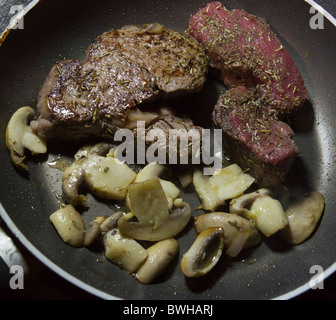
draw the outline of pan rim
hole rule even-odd
[[[102,299],[107,300],[122,300],[121,298],[117,297],[95,288],[89,285],[70,274],[49,259],[36,248],[25,236],[17,227],[8,214],[0,202],[0,216],[17,239],[42,263],[57,274],[74,285],[91,294]]]
[[[16,238],[40,261],[46,266],[52,270],[57,274],[74,285],[95,296],[102,299],[107,300],[125,300],[121,298],[105,292],[91,286],[80,280],[67,272],[49,259],[36,248],[24,235],[16,226],[0,202],[0,216],[5,222],[8,227],[13,233]],[[278,296],[269,300],[289,300],[294,298],[312,289],[310,281],[288,292]],[[336,262],[335,262],[325,270],[323,272],[320,278],[323,282],[326,279],[336,271]],[[315,284],[319,284],[319,282]]]
[[[323,6],[317,3],[313,0],[305,0],[305,2],[306,2],[318,11],[327,19],[336,27],[336,18],[325,9],[324,10]]]

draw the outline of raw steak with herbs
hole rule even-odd
[[[294,112],[305,102],[307,95],[303,80],[295,64],[289,53],[281,42],[271,30],[265,19],[257,17],[242,10],[228,10],[219,2],[213,2],[198,11],[191,19],[189,25],[189,31],[206,49],[211,59],[212,65],[219,70],[224,84],[229,88],[239,85],[243,85],[252,88],[256,87],[263,102],[280,113],[288,114]]]
[[[279,185],[284,182],[287,174],[292,164],[294,156],[298,154],[298,149],[292,138],[294,134],[291,128],[285,123],[279,120],[275,111],[265,106],[257,91],[248,90],[245,86],[238,86],[227,91],[221,95],[214,109],[213,118],[215,124],[222,128],[229,153],[232,160],[237,163],[245,170],[255,177],[259,186],[270,187],[274,187]]]

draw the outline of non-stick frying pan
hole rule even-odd
[[[56,194],[60,194],[62,172],[49,163],[59,156],[70,159],[77,146],[72,143],[51,143],[49,147],[50,155],[28,159],[29,175],[22,174],[15,170],[11,163],[5,145],[5,129],[8,121],[15,110],[24,105],[36,106],[36,95],[48,72],[57,60],[76,58],[83,59],[86,49],[95,38],[106,30],[128,24],[142,24],[156,21],[170,28],[181,31],[186,30],[190,16],[205,5],[203,1],[190,0],[86,1],[40,1],[24,18],[24,28],[15,30],[10,33],[0,48],[0,120],[1,132],[0,156],[1,178],[0,187],[1,215],[14,235],[41,261],[71,283],[101,298],[112,299],[261,299],[290,298],[309,289],[309,284],[316,271],[315,266],[323,269],[325,278],[336,269],[336,217],[334,208],[336,196],[335,183],[336,172],[335,167],[336,158],[335,131],[336,110],[335,105],[336,27],[324,17],[322,29],[314,29],[311,23],[314,13],[310,12],[311,6],[304,1],[266,1],[228,0],[224,2],[229,9],[240,8],[253,14],[266,18],[290,52],[304,78],[308,91],[309,99],[298,114],[288,119],[295,131],[295,139],[302,155],[297,157],[288,178],[287,186],[293,194],[310,189],[318,190],[324,194],[326,201],[325,212],[318,228],[310,239],[298,246],[286,246],[280,235],[265,239],[260,246],[245,251],[235,259],[224,257],[210,274],[200,279],[186,279],[181,272],[179,264],[182,255],[189,247],[196,236],[191,225],[177,238],[180,246],[179,256],[164,275],[151,285],[142,285],[131,276],[106,260],[100,247],[76,249],[62,242],[49,220],[49,215],[59,207]],[[191,99],[187,109],[197,125],[209,125],[211,110],[222,87],[215,81],[209,81],[201,95]],[[98,204],[89,197],[92,207],[82,214],[87,222],[96,214],[108,214],[112,209],[106,204]],[[196,208],[200,201],[190,189],[181,195]]]

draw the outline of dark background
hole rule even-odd
[[[24,290],[19,289],[13,290],[9,287],[9,278],[14,275],[9,273],[8,267],[0,259],[0,299],[3,300],[86,300],[97,300],[97,297],[90,294],[71,284],[45,266],[39,261],[23,246],[12,236],[13,241],[24,257],[29,269],[28,273],[24,276]],[[324,288],[322,289],[309,290],[295,298],[292,300],[336,300],[336,274],[334,273],[324,281]],[[11,232],[2,221],[0,225],[11,236]]]
[[[15,237],[7,227],[1,220],[0,225],[13,240],[27,262],[29,271],[24,278],[24,290],[12,290],[9,286],[9,280],[11,276],[7,267],[1,259],[0,261],[0,300],[55,300],[59,299],[72,300],[96,300],[98,298],[80,289],[66,281],[44,265],[33,256],[22,244],[17,241]],[[336,297],[336,273],[324,280],[324,289],[309,290],[292,300],[334,300]],[[1,1],[0,18],[0,29],[1,33],[9,23],[11,16],[8,15],[10,6],[20,4],[26,5],[29,1],[11,1]],[[323,6],[330,14],[336,15],[336,2],[333,0],[318,0],[316,2]]]

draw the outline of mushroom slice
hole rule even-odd
[[[193,176],[192,172],[183,172],[185,173],[181,173],[178,177],[179,180],[182,187],[183,188],[185,188],[189,186],[193,181]]]
[[[270,195],[272,194],[271,190],[266,188],[263,188],[258,190],[251,193],[245,194],[236,198],[231,200],[230,203],[230,207],[229,209],[230,213],[236,214],[244,216],[245,215],[249,215],[249,211],[253,203],[256,199],[262,195]]]
[[[95,154],[102,156],[106,156],[107,154],[111,154],[111,153],[115,146],[113,144],[105,142],[99,142],[101,143],[93,144],[88,144],[82,147],[78,150],[74,156],[75,160],[80,161],[86,158],[90,155]]]
[[[240,196],[230,201],[230,212],[232,213],[241,215],[246,218],[253,220],[258,230],[260,230],[264,235],[268,237],[272,235],[278,231],[284,228],[288,224],[288,220],[281,204],[280,201],[271,197],[272,192],[269,189],[263,188],[254,192]]]
[[[100,197],[108,199],[119,200],[125,200],[128,185],[132,183],[136,177],[136,173],[126,164],[121,162],[117,159],[109,156],[102,156],[95,153],[90,153],[88,156],[80,157],[68,168],[65,171],[62,179],[63,181],[63,191],[66,202],[75,206],[80,205],[84,205],[86,201],[86,197],[78,193],[81,186],[87,187],[91,192]]]
[[[267,195],[262,195],[255,200],[252,205],[250,210],[246,216],[246,218],[252,219],[255,222],[257,229],[261,231],[265,236],[269,237],[285,227],[288,223],[288,219],[280,202]]]
[[[117,228],[117,224],[119,219],[122,215],[122,212],[118,212],[120,211],[116,212],[111,215],[102,222],[100,226],[102,232],[106,232],[115,228]]]
[[[64,198],[66,202],[74,206],[74,207],[86,204],[86,199],[85,195],[79,193],[80,187],[84,184],[85,178],[85,171],[84,166],[80,163],[75,161],[72,165],[65,170],[62,179],[62,185]]]
[[[325,203],[324,196],[320,192],[316,191],[309,191],[311,192],[306,192],[297,197],[286,210],[286,214],[288,219],[288,224],[285,229],[282,230],[282,233],[286,241],[290,244],[299,244],[303,242],[309,238],[315,229],[322,215],[324,209]]]
[[[143,181],[156,177],[158,177],[165,171],[166,167],[166,166],[157,162],[152,162],[144,166],[138,173],[135,182],[139,182]]]
[[[158,177],[166,170],[166,166],[157,162],[153,162],[148,164],[143,168],[139,171],[134,181],[135,182],[142,182],[146,180]],[[178,198],[180,194],[180,190],[170,181],[160,179],[161,184],[168,201],[169,209],[170,210],[172,209],[174,201]],[[128,208],[132,211],[129,196],[127,193],[126,200],[126,204]]]
[[[85,229],[85,224],[83,219],[79,212],[71,205],[67,205],[62,207],[51,215],[50,219],[63,241],[75,247],[87,246],[93,243],[96,238],[101,234],[101,230],[100,226],[103,221],[103,217],[98,217],[91,222],[89,229]]]
[[[131,238],[130,238],[123,234],[117,229],[112,229],[106,233],[103,239],[105,250],[105,254],[106,258],[130,274],[136,271],[140,266],[146,259],[148,255],[146,249],[141,246],[138,242]]]
[[[75,209],[71,204],[66,206],[62,207],[51,215],[50,218],[51,221],[64,242],[69,244],[75,247],[80,247],[84,245],[85,229],[85,225],[81,215]]]
[[[132,184],[128,188],[132,211],[118,219],[118,226],[121,232],[132,238],[139,240],[159,241],[173,237],[183,230],[188,223],[191,217],[191,210],[190,205],[182,201],[174,201],[176,207],[174,211],[170,213],[168,202],[159,178],[154,178]],[[137,221],[130,221],[132,217],[136,217]]]
[[[190,248],[183,256],[181,262],[181,269],[185,276],[190,277],[199,277],[203,276],[212,270],[219,260],[222,254],[224,246],[224,232],[222,228],[217,227],[213,227],[205,230],[200,233]]]
[[[214,175],[210,177],[204,176],[200,170],[194,171],[193,181],[196,191],[202,203],[203,209],[207,210],[214,211],[227,200],[240,196],[247,189],[252,185],[255,179],[251,176],[243,172],[243,170],[236,164],[232,164],[220,170],[217,170]]]
[[[224,231],[224,243],[225,247],[230,248],[236,241],[236,247],[239,239],[239,243],[243,246],[239,249],[250,248],[259,244],[261,240],[259,232],[252,221],[238,215],[229,213],[221,212],[214,212],[212,213],[203,214],[194,218],[194,221],[196,232],[199,233],[209,228],[214,227],[221,227]],[[233,251],[229,251],[229,253]]]
[[[249,234],[247,231],[243,230],[239,230],[234,238],[230,243],[225,253],[231,257],[236,257],[241,251],[244,247],[247,240],[249,236]]]
[[[172,210],[174,203],[174,202],[180,195],[180,189],[175,186],[175,184],[170,181],[160,179],[160,181],[168,202],[168,206],[169,210]]]
[[[85,230],[84,235],[84,246],[88,246],[92,244],[97,238],[101,233],[100,223],[94,220],[94,221],[91,222],[90,225],[89,229]]]
[[[12,116],[8,123],[6,130],[6,145],[10,153],[11,159],[14,165],[20,168],[27,170],[28,168],[24,162],[25,158],[25,149],[30,150],[32,154],[41,154],[46,153],[47,149],[46,142],[33,132],[29,125],[29,121],[35,118],[35,113],[33,109],[29,106],[25,106],[17,110]]]
[[[147,249],[148,256],[144,263],[140,267],[135,274],[135,278],[140,282],[145,284],[152,283],[158,276],[164,272],[167,267],[176,255],[178,251],[178,242],[173,238],[159,241]]]
[[[87,160],[84,167],[85,173],[85,182],[88,187],[93,193],[102,198],[118,200],[124,200],[127,193],[127,187],[134,181],[136,174],[127,164],[123,163],[117,159],[112,157],[105,157],[97,155],[90,155]]]

